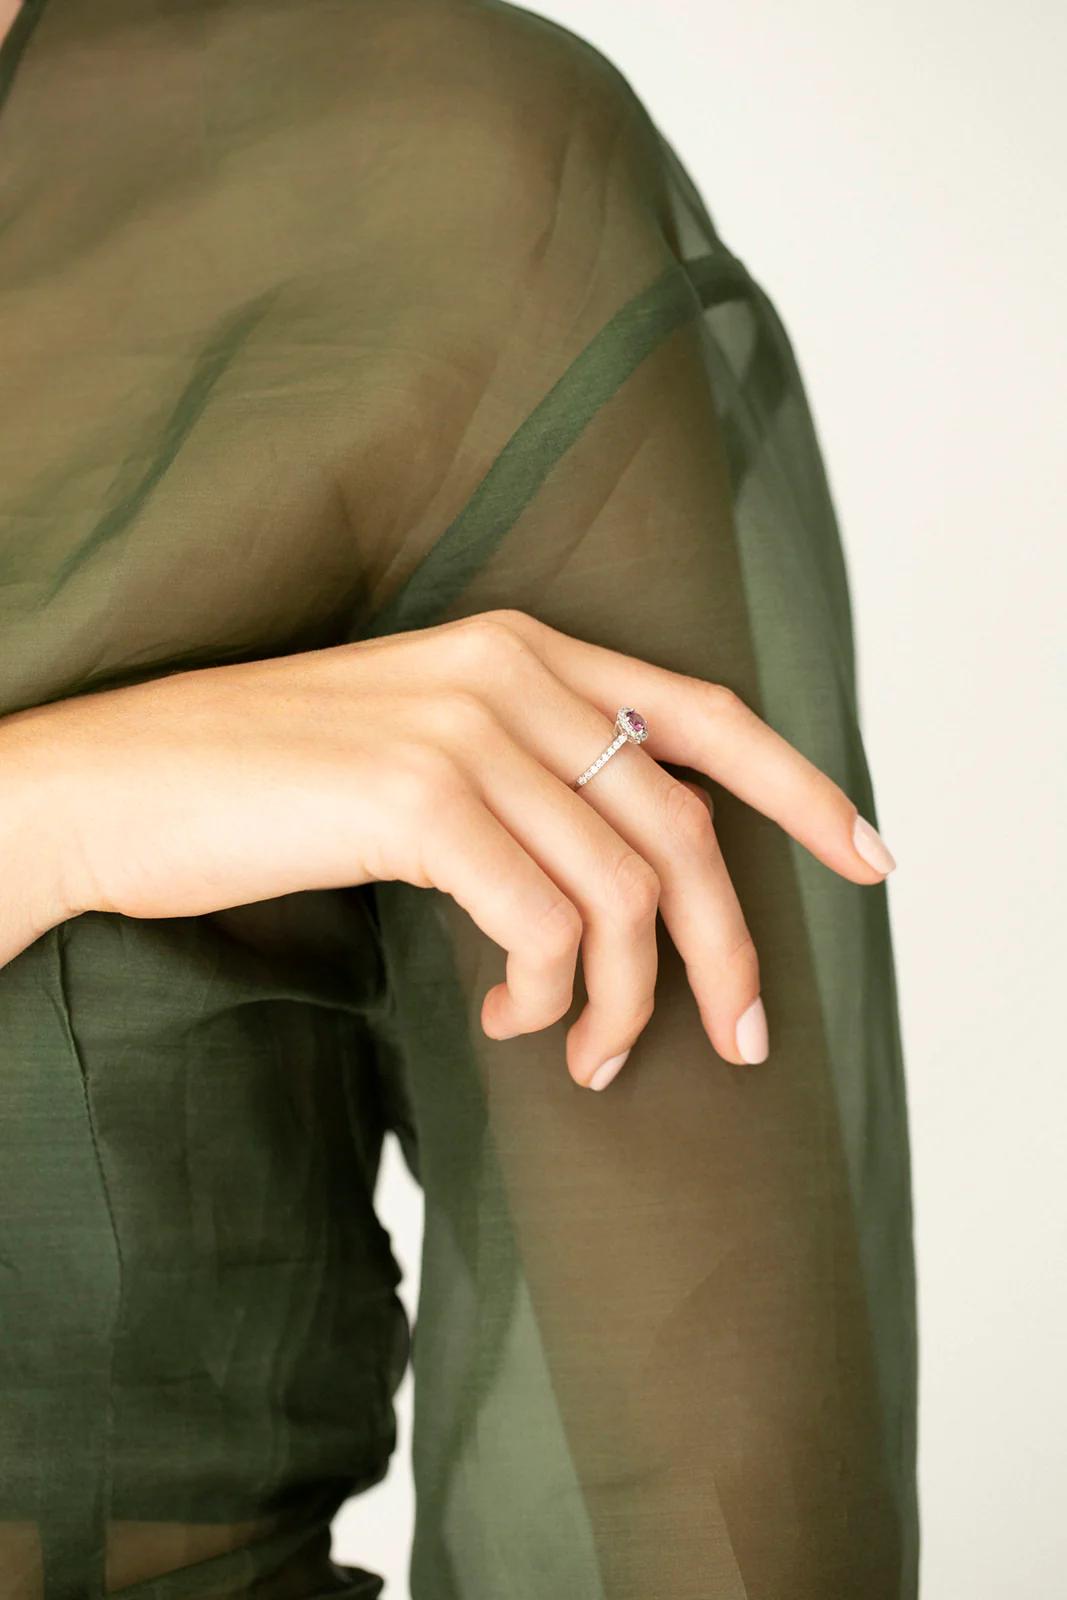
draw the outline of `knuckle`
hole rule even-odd
[[[620,856],[615,865],[611,885],[611,907],[613,915],[621,914],[629,922],[636,925],[654,917],[659,903],[661,887],[658,875],[650,864],[636,852],[630,851]]]
[[[654,996],[650,994],[633,1005],[627,1012],[627,1018],[629,1026],[628,1037],[636,1038],[645,1028],[651,1019],[655,1009]]]
[[[686,852],[708,850],[714,839],[714,826],[709,806],[700,796],[680,782],[671,782],[665,798],[665,819],[667,838],[675,846]]]
[[[468,621],[464,630],[467,663],[477,674],[488,673],[496,677],[526,662],[532,651],[526,635],[520,613],[504,610],[498,610],[479,614]]]
[[[565,896],[559,895],[549,901],[537,916],[533,925],[533,943],[540,957],[552,962],[569,958],[577,949],[583,933],[582,919],[576,907]]]
[[[422,818],[428,813],[438,813],[459,797],[466,787],[462,772],[455,760],[446,750],[429,745],[413,743],[394,748],[388,763],[390,806],[408,818]]]
[[[735,716],[745,708],[744,702],[734,690],[723,684],[712,682],[704,682],[701,687],[707,709],[717,718],[726,718]]]
[[[567,1014],[573,1002],[573,991],[569,988],[566,993],[562,993],[552,1002],[547,1003],[538,1010],[538,1027],[548,1027],[563,1019]]]
[[[454,688],[434,696],[430,705],[432,724],[436,734],[461,742],[484,742],[497,726],[493,712],[475,691],[462,688]]]
[[[522,640],[529,640],[539,625],[534,617],[518,608],[501,607],[482,614],[483,618],[490,620]]]

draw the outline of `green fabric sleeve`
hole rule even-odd
[[[494,1043],[478,1027],[479,1003],[505,957],[445,895],[399,883],[296,895],[199,918],[141,921],[91,912],[51,931],[0,972],[0,1563],[4,1600],[372,1597],[379,1580],[329,1559],[329,1521],[342,1499],[382,1477],[394,1445],[392,1395],[410,1357],[416,1394],[414,1600],[915,1600],[916,1578],[914,1277],[906,1107],[886,891],[845,883],[760,815],[715,787],[715,824],[760,956],[773,1053],[761,1069],[726,1065],[707,1042],[679,955],[662,936],[656,1012],[608,1094],[586,1094],[565,1073],[565,1020],[536,1034]],[[877,820],[859,725],[847,580],[834,508],[797,360],[769,294],[720,235],[679,159],[616,68],[574,34],[506,4],[432,0],[29,0],[0,57],[0,713],[169,672],[383,636],[499,607],[517,608],[571,634],[730,686]],[[381,1140],[396,1130],[427,1198],[420,1306],[412,1340],[396,1296],[398,1270],[373,1202]]]

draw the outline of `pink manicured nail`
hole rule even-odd
[[[737,1021],[735,1033],[737,1048],[746,1064],[759,1064],[766,1060],[769,1052],[768,1028],[765,1010],[761,998],[757,997]]]
[[[588,1087],[597,1091],[603,1090],[611,1083],[626,1060],[630,1052],[629,1049],[605,1061],[597,1070],[589,1082]]]
[[[896,861],[873,826],[862,817],[857,814],[853,829],[853,840],[856,850],[871,867],[882,875],[888,875],[896,866]]]

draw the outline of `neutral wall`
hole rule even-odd
[[[1065,609],[1064,435],[1067,430],[1067,125],[1062,94],[1067,12],[1060,0],[897,0],[890,6],[843,0],[570,0],[535,7],[592,40],[626,73],[696,178],[723,237],[771,293],[789,329],[807,383],[843,529],[856,613],[865,736],[883,830],[900,864],[889,886],[907,1052],[919,1266],[924,1600],[1051,1600],[1067,1591],[1062,1495],[1067,1477],[1065,1078],[1059,1014],[1063,968],[1064,768],[1062,643]],[[339,1554],[389,1575],[388,1600],[405,1600],[411,1481],[402,1455],[389,1483],[344,1512],[336,1530]],[[417,1256],[418,1202],[391,1159],[381,1199],[404,1259]],[[400,1414],[406,1444],[409,1394]]]

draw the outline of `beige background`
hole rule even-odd
[[[924,1600],[1049,1600],[1066,1593],[1063,1489],[1067,1480],[1065,1062],[1059,1019],[1065,953],[1063,667],[1067,354],[1067,124],[1062,95],[1067,19],[1061,0],[897,0],[890,6],[842,0],[567,0],[535,7],[592,40],[626,73],[697,179],[722,235],[770,292],[789,329],[810,392],[844,534],[856,611],[865,735],[884,833],[900,864],[889,888],[903,1010],[912,1124],[919,1267]],[[409,1389],[401,1405],[402,1447],[389,1482],[345,1510],[337,1525],[337,1554],[389,1576],[388,1600],[407,1600]],[[420,1205],[391,1150],[381,1200],[414,1294]]]

